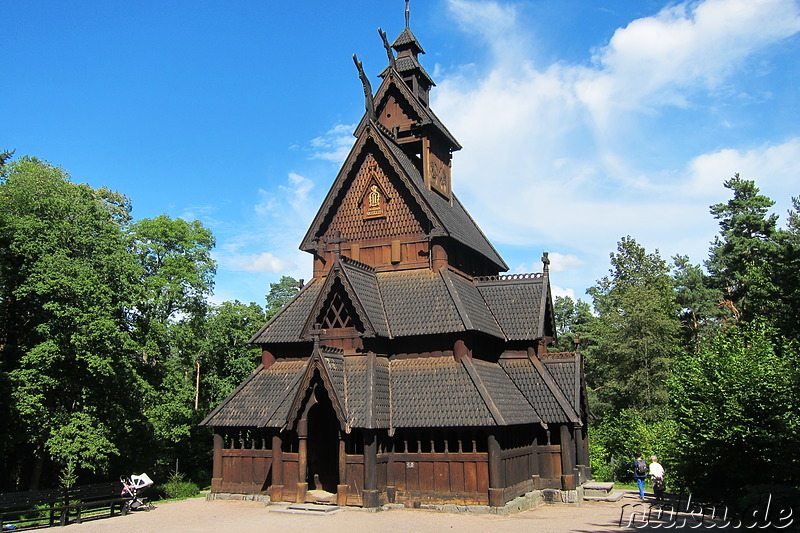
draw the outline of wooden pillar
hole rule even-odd
[[[489,505],[498,507],[505,504],[503,495],[504,489],[502,465],[502,451],[499,443],[494,433],[490,433],[487,439],[489,479]]]
[[[562,490],[571,490],[576,488],[576,482],[574,474],[575,460],[574,456],[575,446],[573,432],[569,424],[563,424],[560,426],[562,481]]]
[[[462,358],[471,356],[471,352],[466,342],[462,339],[457,339],[454,344],[454,351],[453,349],[454,358],[457,362],[461,362]]]
[[[396,493],[394,463],[394,445],[392,445],[390,450],[386,450],[387,456],[387,473],[386,477],[387,481],[387,485],[386,490],[389,503],[395,503]]]
[[[368,508],[379,507],[377,484],[377,436],[375,430],[369,429],[364,431],[364,487],[362,501],[363,507]]]
[[[529,472],[533,483],[533,487],[536,491],[541,488],[541,482],[539,466],[538,447],[538,439],[535,433],[536,429],[531,429],[534,433],[531,445],[532,451],[529,457]]]
[[[448,258],[447,253],[445,249],[442,245],[437,243],[432,245],[431,250],[431,262],[433,271],[438,271],[442,269],[447,267],[448,263]]]
[[[583,426],[575,428],[576,442],[576,467],[580,472],[580,478],[578,482],[582,483],[591,478],[590,458],[589,455],[587,426],[584,424]]]
[[[279,433],[276,433],[272,438],[272,485],[270,488],[270,496],[273,501],[283,501],[283,490],[284,486],[283,471],[282,440]]]
[[[211,487],[212,492],[219,492],[221,489],[223,478],[222,450],[224,445],[224,441],[222,436],[219,432],[215,431],[213,439],[213,463],[212,470],[213,468]]]
[[[298,447],[298,478],[296,503],[305,503],[306,495],[308,489],[307,476],[307,418],[302,418],[298,424],[298,436],[299,440]]]
[[[337,505],[342,506],[347,506],[347,495],[348,489],[346,455],[346,444],[344,432],[340,432],[339,441],[338,461],[339,479],[339,483],[337,486]]]

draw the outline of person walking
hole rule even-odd
[[[657,456],[653,455],[651,458],[651,462],[649,466],[649,473],[653,486],[653,491],[655,498],[662,501],[665,489],[665,483],[664,479],[665,473],[663,466],[658,461]]]
[[[643,459],[641,453],[637,453],[636,458],[633,463],[633,467],[634,479],[636,480],[638,487],[640,499],[644,499],[644,491],[645,479],[648,473],[648,468],[646,463]]]

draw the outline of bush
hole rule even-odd
[[[627,409],[616,415],[597,422],[589,426],[589,442],[592,471],[595,478],[602,481],[633,481],[632,463],[637,453],[642,453],[648,463],[651,455],[657,455],[669,474],[672,473],[674,461],[672,449],[672,443],[674,439],[675,423],[664,414],[648,422],[640,413],[632,409]]]
[[[185,480],[184,474],[177,472],[170,475],[169,479],[162,487],[164,494],[167,499],[184,499],[196,496],[200,490],[197,484],[191,481]]]

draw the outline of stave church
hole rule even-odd
[[[313,259],[313,279],[250,340],[262,348],[261,365],[200,423],[214,430],[212,492],[269,495],[272,501],[378,507],[391,502],[411,506],[446,503],[500,506],[526,492],[547,488],[572,490],[590,476],[587,436],[588,413],[581,354],[549,352],[556,335],[547,253],[540,273],[503,275],[509,268],[454,194],[450,160],[461,146],[431,109],[429,95],[435,83],[419,61],[424,49],[410,29],[407,6],[405,28],[391,44],[379,29],[389,62],[374,93],[359,61],[354,57],[365,95],[365,112],[354,133],[356,141],[299,246]]]

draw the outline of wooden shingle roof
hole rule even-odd
[[[298,360],[278,361],[266,369],[261,365],[230,395],[201,422],[201,425],[235,427],[249,426],[254,427],[280,427],[284,424],[291,400],[300,377],[306,365],[306,361]]]
[[[314,280],[252,338],[251,342],[263,344],[300,342],[308,339],[304,332],[315,321],[335,279],[340,279],[368,331],[364,335],[389,338],[470,331],[475,331],[506,340],[534,340],[542,338],[547,300],[547,277],[540,275],[519,275],[482,278],[472,281],[445,269],[435,272],[428,269],[405,270],[394,272],[375,272],[372,268],[352,260],[342,257],[338,268],[332,270],[328,277]]]
[[[295,297],[291,300],[271,319],[255,333],[249,342],[254,343],[287,343],[300,341],[303,328],[311,308],[319,295],[323,282],[317,279],[313,279],[305,285]]]
[[[546,301],[547,277],[539,274],[524,275],[497,276],[478,279],[477,288],[494,315],[508,340],[524,340],[542,338]]]
[[[293,424],[309,383],[302,384],[318,369],[324,372],[325,387],[342,411],[344,429],[367,428],[458,427],[507,426],[535,423],[577,422],[577,416],[562,394],[549,374],[543,377],[527,359],[502,359],[497,363],[464,357],[460,362],[449,356],[389,359],[385,356],[370,354],[343,357],[340,352],[322,347],[306,360],[278,361],[268,368],[260,367],[200,424],[222,427],[282,427]]]

